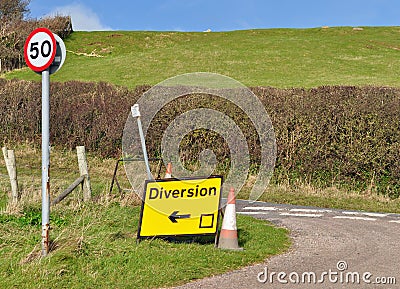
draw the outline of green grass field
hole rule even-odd
[[[123,31],[101,32],[74,32],[65,42],[68,52],[64,67],[51,78],[55,81],[77,80],[88,81],[104,81],[131,88],[144,84],[153,85],[170,77],[189,72],[212,72],[229,76],[248,86],[301,87],[312,87],[324,85],[371,85],[398,86],[400,74],[400,27],[366,27],[361,31],[348,27],[335,27],[333,28],[249,30],[241,31],[201,33],[165,32],[127,32]],[[38,75],[26,68],[25,69],[7,74],[6,78],[41,79]]]

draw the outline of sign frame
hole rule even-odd
[[[209,236],[213,236],[217,238],[220,222],[222,212],[221,207],[223,187],[223,176],[217,175],[213,175],[206,177],[194,177],[176,178],[172,178],[153,180],[146,180],[145,183],[141,206],[137,235],[137,240],[159,238],[168,238],[190,237]],[[213,179],[217,179],[217,178],[221,180],[221,185],[218,194],[218,204],[217,211],[212,214],[214,219],[214,214],[216,214],[215,226],[215,230],[210,233],[197,233],[179,234],[181,233],[143,235],[141,233],[143,226],[143,220],[144,212],[146,204],[146,193],[148,184],[153,183],[158,183],[186,181],[206,180]],[[187,212],[181,212],[173,208],[170,208],[171,212],[169,216],[165,215],[165,218],[168,218],[170,222],[175,223],[182,219],[186,219],[190,218],[190,214],[187,214]],[[213,228],[214,226],[207,227],[202,228]]]
[[[54,59],[50,66],[49,65],[50,75],[51,75],[55,73],[60,70],[64,63],[66,58],[66,47],[61,37],[54,33],[52,34],[54,35],[56,42],[56,51]]]

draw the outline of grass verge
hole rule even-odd
[[[291,245],[286,229],[276,228],[263,221],[244,216],[238,216],[237,223],[239,230],[239,244],[246,249],[242,252],[221,251],[215,248],[213,242],[205,243],[201,242],[179,243],[159,239],[147,240],[137,243],[136,236],[139,215],[138,200],[129,192],[108,192],[115,161],[88,156],[94,199],[92,203],[81,203],[81,192],[75,191],[59,204],[51,209],[51,232],[52,250],[47,258],[40,259],[40,227],[41,221],[40,198],[40,150],[28,145],[22,145],[15,148],[19,178],[22,195],[21,204],[17,206],[6,206],[9,185],[4,164],[0,162],[0,197],[2,208],[0,215],[0,288],[155,288],[182,284],[192,280],[225,272],[265,260],[269,256],[284,252]],[[53,149],[51,155],[51,189],[53,198],[77,177],[78,170],[75,152]],[[119,173],[121,185],[125,185],[123,178],[123,167]]]
[[[256,220],[250,217],[238,216],[239,243],[246,249],[242,252],[236,252],[217,250],[212,243],[176,243],[158,239],[136,242],[136,234],[139,212],[139,207],[122,206],[117,202],[112,202],[107,205],[101,202],[70,207],[57,207],[52,211],[53,227],[51,233],[53,244],[53,251],[44,259],[39,259],[40,228],[40,210],[31,208],[29,220],[1,215],[0,222],[1,233],[0,257],[0,288],[152,288],[176,285],[196,279],[221,273],[263,260],[269,256],[283,252],[290,244],[285,229],[275,228],[262,221]],[[39,215],[39,218],[32,218],[32,214]]]

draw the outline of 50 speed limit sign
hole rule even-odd
[[[38,28],[31,32],[27,39],[25,43],[24,50],[24,54],[25,60],[27,64],[33,71],[40,72],[46,70],[52,63],[55,57],[56,53],[57,46],[55,37],[51,31],[45,28]]]
[[[24,57],[27,64],[31,69],[37,73],[41,74],[42,80],[42,166],[42,255],[46,256],[49,251],[50,240],[49,239],[50,217],[50,176],[49,172],[50,164],[50,74],[57,72],[64,63],[66,56],[66,48],[64,42],[58,35],[54,34],[46,28],[39,28],[32,31],[26,40],[24,47]]]

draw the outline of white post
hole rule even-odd
[[[83,183],[83,193],[84,201],[86,202],[91,200],[91,186],[89,174],[88,169],[87,161],[86,157],[85,148],[84,146],[78,146],[76,147],[77,151],[78,163],[79,166],[80,176],[85,176]]]
[[[50,175],[49,171],[50,165],[50,128],[50,101],[49,97],[50,91],[50,78],[49,69],[42,72],[42,256],[47,256],[49,249],[50,242],[49,241],[50,219]]]
[[[136,104],[131,107],[131,109],[132,117],[137,118],[137,122],[140,136],[142,149],[144,157],[145,164],[148,177],[148,180],[152,180],[153,179],[150,168],[147,152],[145,141],[145,138],[143,132],[140,116],[141,116],[139,109],[139,104]]]
[[[18,202],[19,198],[18,184],[17,177],[17,173],[15,157],[14,150],[9,150],[5,147],[2,148],[4,158],[9,176],[11,184],[11,199],[13,204],[15,204]]]

